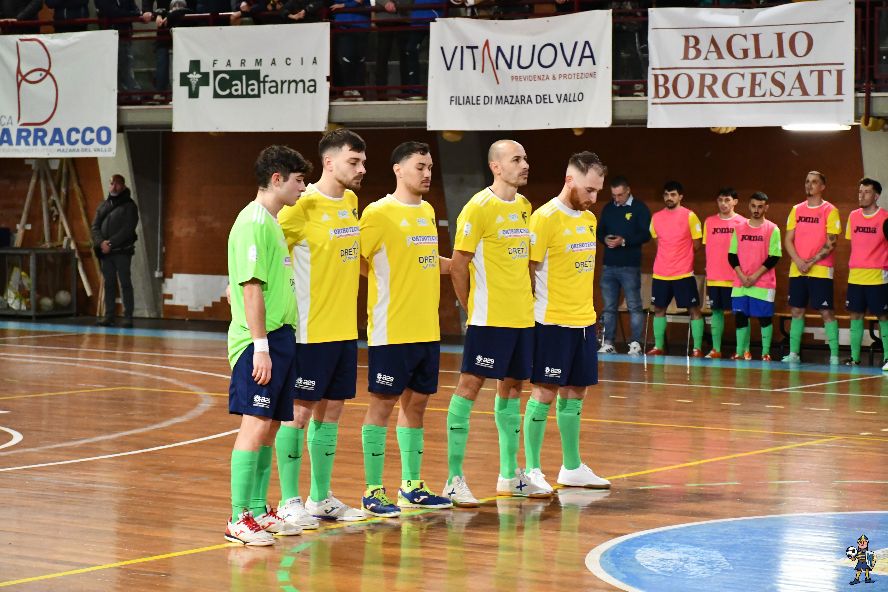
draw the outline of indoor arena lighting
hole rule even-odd
[[[803,131],[816,132],[839,131],[846,131],[851,129],[851,125],[828,123],[798,123],[796,124],[783,125],[782,128],[787,131]]]

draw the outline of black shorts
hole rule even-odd
[[[673,280],[666,280],[654,278],[652,281],[652,305],[657,308],[667,308],[674,297],[677,307],[682,308],[700,307],[700,298],[695,277],[690,275],[689,277]]]
[[[461,371],[489,378],[502,379],[506,377],[517,380],[524,380],[530,378],[533,359],[533,327],[522,328],[493,327],[469,325],[466,332],[463,358]]]
[[[597,343],[595,325],[584,328],[572,328],[537,323],[534,330],[534,356],[532,378],[532,384],[552,384],[560,386],[585,387],[598,384],[598,372]]]
[[[296,344],[296,362],[295,399],[309,401],[317,401],[323,398],[331,400],[345,400],[354,398],[356,394],[357,368],[357,340],[346,340],[322,343]]]
[[[294,384],[296,377],[294,364],[296,343],[293,329],[289,324],[267,334],[272,365],[271,380],[264,386],[257,384],[252,376],[254,347],[252,343],[241,353],[233,367],[229,389],[229,414],[265,417],[280,421],[293,421],[293,410]]]
[[[871,285],[853,284],[849,284],[847,292],[845,306],[848,311],[856,313],[866,313],[868,310],[870,314],[877,316],[888,314],[888,284]]]
[[[368,348],[368,392],[385,395],[399,395],[408,388],[415,392],[429,395],[437,393],[440,357],[440,341],[372,346]]]
[[[833,292],[833,280],[829,278],[820,278],[803,276],[789,278],[789,306],[797,308],[810,308],[816,310],[826,309],[830,310],[834,309]]]
[[[712,310],[732,310],[732,287],[718,286],[707,286],[707,297],[709,308]]]

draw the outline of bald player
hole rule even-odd
[[[496,493],[517,496],[548,496],[552,493],[533,487],[517,464],[521,420],[519,398],[523,380],[530,378],[533,353],[533,301],[529,268],[530,235],[528,225],[531,203],[517,191],[528,182],[529,164],[523,145],[511,140],[500,140],[491,145],[488,154],[488,165],[493,175],[493,183],[473,196],[459,214],[451,267],[451,277],[457,298],[468,316],[463,359],[458,385],[449,405],[447,420],[449,476],[443,494],[457,506],[471,507],[479,504],[466,483],[463,465],[468,437],[471,409],[486,378],[498,379],[494,410],[500,449],[500,466]]]

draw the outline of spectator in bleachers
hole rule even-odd
[[[170,91],[170,65],[172,46],[172,37],[170,31],[174,26],[181,26],[185,24],[184,16],[193,12],[185,0],[142,0],[142,20],[147,23],[153,20],[157,27],[157,35],[154,46],[155,52],[155,65],[154,86],[157,93],[164,93]],[[154,100],[163,100],[167,96],[158,94],[154,96]]]
[[[279,0],[244,0],[239,7],[239,18],[248,17],[256,24],[284,24],[298,22],[317,22],[320,18],[320,12],[323,5],[320,0],[290,0],[286,2]]]
[[[328,0],[331,20],[334,24],[334,39],[336,66],[334,73],[334,86],[345,87],[363,86],[365,82],[365,66],[368,40],[367,36],[370,23],[370,17],[367,0]],[[343,98],[347,100],[363,100],[359,90],[351,88],[343,92]]]
[[[118,51],[118,91],[139,91],[140,87],[134,78],[132,42],[132,22],[124,20],[130,17],[141,17],[142,15],[134,0],[95,0],[96,9],[99,17],[105,19],[123,20],[123,22],[115,22],[108,25],[110,29],[115,29],[119,32]]]
[[[421,84],[423,78],[421,70],[421,57],[423,45],[429,34],[429,24],[440,16],[438,10],[428,5],[440,5],[440,0],[414,0],[414,9],[410,12],[412,28],[408,33],[404,58],[407,64],[406,72],[407,78],[402,84]],[[422,90],[418,87],[414,89],[406,89],[410,99],[421,99]]]
[[[395,27],[404,27],[409,25],[409,14],[415,0],[379,0],[375,5],[373,20],[377,30],[376,74],[375,81],[377,86],[383,87],[389,85],[389,62],[393,45],[397,45],[400,71],[400,84],[405,85],[409,76],[407,58],[406,54],[409,31],[403,30],[390,30]],[[379,94],[382,99],[387,98],[390,93],[385,89],[379,89]]]
[[[54,31],[59,33],[85,31],[87,28],[87,24],[61,24],[64,21],[89,18],[88,0],[46,0],[47,7],[53,9]]]
[[[239,0],[197,0],[195,7],[195,11],[200,14],[210,14],[215,15],[224,14],[228,15],[233,12],[236,12],[240,2]],[[223,18],[216,16],[207,21],[202,21],[200,25],[209,25],[220,26],[227,25],[235,21],[234,16],[227,16]]]
[[[43,4],[41,0],[0,0],[0,31],[5,34],[26,34],[39,33],[39,26],[19,26],[16,21],[27,21],[38,20],[38,16]]]
[[[611,1],[611,7],[614,11],[613,44],[613,64],[614,80],[641,80],[647,77],[647,22],[635,18],[647,16],[641,8],[641,2],[631,0]],[[638,82],[631,87],[632,94],[639,96],[644,96],[644,87],[642,83]]]

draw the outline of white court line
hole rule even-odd
[[[0,337],[0,340],[25,339],[32,339],[49,337],[64,336],[70,336],[72,333],[43,333],[39,334],[32,334],[26,335],[8,336]],[[10,345],[8,344],[0,344],[1,345]]]
[[[0,430],[4,431],[10,434],[12,437],[10,441],[4,444],[0,445],[0,449],[6,448],[14,445],[22,441],[23,437],[21,433],[19,432],[3,426],[0,426]]]
[[[778,389],[772,389],[776,392],[803,390],[815,387],[850,382],[852,382],[870,379],[883,378],[883,375],[870,375],[866,376],[852,378],[832,381],[831,381],[791,387],[786,387]]]
[[[193,358],[215,360],[227,363],[223,350],[220,349],[220,355],[180,354],[139,351],[124,351],[117,349],[84,348],[74,347],[26,345],[30,349],[35,349],[56,350],[99,353],[111,353],[124,355],[152,356],[156,356],[176,358]],[[21,347],[16,344],[10,344],[0,343],[0,347]],[[57,334],[58,335],[72,335],[68,333]]]
[[[155,447],[98,456],[76,459],[20,466],[14,467],[0,468],[0,472],[5,472],[35,468],[79,463],[134,455],[183,446],[215,439],[233,434],[240,431],[236,429],[186,441],[182,441]]]
[[[96,359],[92,358],[77,358],[78,364],[81,362],[99,362],[105,364],[119,364],[160,369],[172,370],[225,379],[230,381],[230,374],[223,374],[165,365],[103,358]],[[26,354],[22,354],[2,353],[0,357],[25,358],[37,359],[70,360],[70,357],[42,357]],[[157,378],[157,377],[151,374],[152,378]]]

